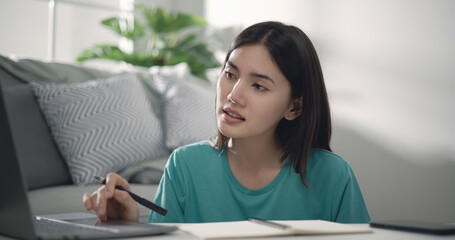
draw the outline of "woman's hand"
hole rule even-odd
[[[83,194],[83,204],[88,211],[93,210],[101,221],[106,221],[109,219],[119,219],[137,222],[139,217],[138,206],[135,200],[134,201],[127,192],[115,189],[115,186],[121,186],[129,190],[130,188],[127,181],[116,173],[109,173],[106,178],[106,184],[91,194],[87,193]]]

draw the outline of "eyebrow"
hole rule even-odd
[[[271,81],[274,85],[275,84],[274,80],[270,77],[266,75],[258,73],[255,73],[253,72],[249,74],[250,76],[259,78]],[[227,61],[226,64],[233,68],[237,71],[239,71],[239,69],[235,64],[230,61]]]

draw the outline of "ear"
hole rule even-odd
[[[296,98],[292,100],[289,106],[289,108],[287,112],[284,117],[286,120],[291,121],[295,119],[301,115],[302,111],[302,97],[298,98]]]

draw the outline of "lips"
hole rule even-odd
[[[229,116],[233,118],[238,119],[244,121],[245,121],[245,118],[238,112],[232,109],[228,108],[223,108],[223,112]]]

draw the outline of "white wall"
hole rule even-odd
[[[0,54],[12,54],[32,56],[42,57],[46,57],[47,35],[47,6],[46,2],[25,0],[8,0],[0,2],[0,29],[2,37],[0,39]]]
[[[305,31],[312,40],[320,57],[331,102],[335,127],[332,144],[334,151],[348,160],[353,167],[364,193],[372,218],[376,219],[395,218],[423,219],[455,222],[455,193],[454,189],[455,179],[455,123],[455,94],[451,93],[455,90],[455,27],[455,1],[443,0],[341,0],[275,0],[228,1],[206,0],[206,15],[210,23],[219,26],[238,25],[247,26],[259,21],[276,20],[295,25]]]
[[[119,15],[118,9],[119,1],[103,0],[78,0],[82,4],[78,5],[65,2],[57,2],[55,5],[56,12],[55,19],[55,48],[54,59],[60,61],[73,62],[78,55],[85,49],[100,43],[118,44],[119,39],[116,34],[101,26],[101,20],[110,17]],[[3,36],[0,40],[0,54],[12,54],[22,57],[30,57],[42,59],[49,59],[48,48],[48,34],[49,30],[48,21],[49,10],[47,1],[41,0],[3,0],[0,4],[0,28]],[[108,9],[93,8],[87,7],[83,3],[93,4],[97,6],[106,6]]]

